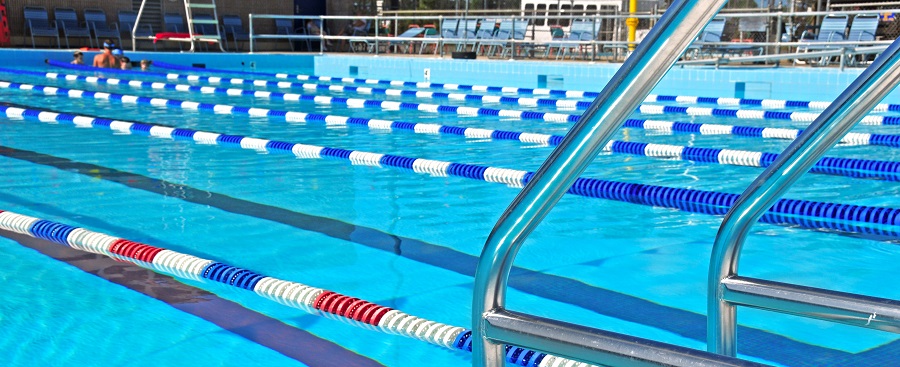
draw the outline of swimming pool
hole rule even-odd
[[[305,113],[445,125],[399,129],[332,118],[302,122],[288,116],[256,117],[225,108],[188,110],[166,106],[3,88],[0,100],[12,106],[333,148],[330,159],[301,158],[275,150],[235,149],[239,144],[195,144],[193,140],[150,138],[138,129],[77,128],[73,123],[39,124],[35,118],[0,117],[4,174],[0,208],[225,263],[273,277],[327,289],[449,325],[470,327],[471,283],[475,260],[494,222],[516,194],[514,172],[497,171],[498,184],[464,178],[466,167],[446,178],[447,167],[422,174],[385,164],[373,168],[371,154],[339,159],[346,150],[534,172],[553,147],[538,137],[564,134],[570,124],[533,119],[385,109],[370,103],[359,106],[228,95],[227,91],[112,85],[106,80],[66,80],[63,74],[96,76],[82,71],[52,69],[56,77],[12,71],[0,74],[1,80],[64,88]],[[189,358],[213,364],[288,365],[462,365],[470,363],[468,354],[311,315],[216,282],[185,280],[183,285],[121,263],[107,263],[13,236],[1,238],[5,286],[4,319],[9,335],[0,347],[15,365],[56,362],[91,365],[177,364]],[[705,346],[705,284],[709,250],[722,217],[626,202],[568,195],[524,245],[511,280],[510,303],[513,309],[700,349]],[[743,271],[750,276],[896,299],[892,270],[898,251],[885,237],[896,236],[896,229],[882,225],[863,235],[759,223],[744,250]],[[895,335],[750,310],[740,311],[739,350],[745,357],[780,365],[882,365],[898,353]],[[601,155],[583,177],[686,189],[740,193],[761,170],[753,167],[612,153]],[[810,173],[786,197],[805,200],[900,208],[890,173],[878,180]],[[637,122],[618,135],[616,141],[778,153],[790,140],[636,128]],[[576,109],[443,99],[351,93],[346,91],[223,84],[216,87],[312,95],[566,114],[581,113]],[[635,119],[686,121],[706,124],[799,129],[805,121],[686,115],[675,107],[664,114],[635,114]],[[895,148],[849,144],[831,150],[830,157],[896,161]],[[113,74],[102,76],[170,84],[211,85],[205,82],[153,76]],[[900,135],[896,125],[859,125],[853,132]],[[500,139],[479,129],[531,133],[533,139]],[[703,88],[661,89],[658,93],[709,96]],[[483,84],[464,75],[443,81],[435,74],[435,82]],[[286,72],[325,75],[319,66]],[[45,72],[44,66],[29,64],[14,69]],[[762,106],[741,105],[720,109],[761,110]],[[174,74],[229,76],[216,73],[170,71]],[[241,79],[274,80],[278,78],[240,74]],[[475,95],[500,95],[478,90],[451,92]],[[559,96],[530,96],[523,92],[515,96],[565,100]],[[392,75],[378,77],[370,66],[366,78],[391,79]],[[536,87],[510,77],[508,85]],[[689,106],[684,103],[647,102],[651,105]],[[472,128],[459,136],[451,127]],[[777,111],[814,112],[804,107]],[[792,99],[814,100],[816,93]]]

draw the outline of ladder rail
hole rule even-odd
[[[189,34],[190,44],[189,52],[195,52],[195,43],[194,26],[190,0],[184,0],[185,12],[188,34]]]
[[[217,9],[215,1],[216,0],[212,0],[211,7],[213,11],[213,19],[216,23],[215,22],[216,35],[219,40],[217,43],[219,48],[222,53],[226,52],[223,46],[223,37],[221,33],[222,30],[218,22],[219,18],[217,13]]]
[[[720,227],[712,251],[708,279],[708,351],[730,356],[736,355],[736,309],[738,302],[748,306],[801,315],[829,321],[848,323],[896,332],[897,316],[900,311],[900,302],[889,300],[877,300],[867,303],[865,297],[852,294],[825,294],[821,297],[812,296],[799,286],[767,283],[752,279],[753,287],[741,287],[740,281],[748,282],[749,278],[738,278],[738,271],[740,252],[751,227],[781,196],[878,103],[900,83],[900,38],[891,44],[817,119],[797,137],[773,163],[752,182],[727,213]],[[863,314],[868,314],[870,319],[878,319],[878,307],[885,307],[894,318],[886,327],[879,322],[863,322],[857,319]],[[853,313],[848,317],[847,302],[837,302],[843,296],[855,301],[848,306]],[[790,293],[801,296],[791,298]]]
[[[132,45],[132,52],[136,51],[136,40],[137,40],[135,35],[139,27],[140,22],[147,0],[142,0],[141,4],[138,11],[133,27],[131,31]]]
[[[473,366],[501,366],[504,362],[504,343],[529,342],[521,346],[542,350],[548,345],[559,342],[558,336],[566,334],[565,328],[558,324],[557,332],[550,332],[527,340],[518,333],[506,333],[499,339],[488,327],[486,317],[505,312],[507,280],[514,259],[525,239],[544,218],[592,161],[636,107],[674,64],[705,26],[725,4],[726,0],[676,0],[611,80],[596,99],[509,206],[498,221],[485,244],[477,267],[473,295]],[[580,358],[572,355],[562,355],[566,357]]]

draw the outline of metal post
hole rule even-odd
[[[253,13],[250,13],[249,16],[248,27],[249,25],[249,53],[252,54],[254,53],[254,44],[253,23],[253,17],[254,19]]]
[[[319,39],[320,37],[320,55],[323,55],[325,51],[326,40],[325,39],[325,33],[324,29],[325,25],[324,20],[321,15],[318,18],[320,26]],[[307,38],[310,35],[306,34]]]
[[[868,68],[807,128],[778,157],[744,192],[731,207],[719,229],[712,252],[708,281],[708,351],[729,356],[736,356],[736,307],[723,299],[722,281],[737,275],[740,252],[751,226],[808,170],[900,82],[900,43],[896,39],[873,64]]]
[[[512,32],[510,42],[512,42],[512,46],[511,59],[514,60],[516,55],[517,49],[517,45],[515,37],[516,33],[516,20],[515,16],[512,20]],[[557,21],[559,20],[557,17]]]
[[[595,62],[596,55],[597,51],[597,48],[596,39],[599,33],[599,30],[597,26],[597,19],[598,15],[595,14],[592,20],[592,37],[591,41],[592,51],[591,62]]]
[[[473,366],[501,366],[504,362],[504,344],[485,339],[485,313],[505,309],[508,276],[516,254],[527,237],[549,212],[622,125],[624,121],[644,99],[706,25],[728,0],[676,0],[627,61],[623,64],[560,144],[552,153],[502,215],[488,238],[479,259],[474,283],[472,315]]]
[[[784,25],[782,15],[780,11],[777,16],[777,27],[776,34],[777,34],[775,42],[778,43],[782,42],[782,37],[780,33],[782,30]],[[780,44],[775,47],[775,54],[777,55],[781,53],[781,46]]]
[[[379,52],[378,50],[379,46],[379,33],[380,29],[379,16],[376,15],[374,19],[375,25],[376,31],[375,29],[374,52],[375,56],[378,56]]]
[[[444,32],[443,25],[443,15],[440,15],[438,20],[440,25],[439,42],[440,54],[440,58],[444,58],[444,47],[443,43],[444,37],[443,38]]]
[[[146,0],[143,0],[141,4],[131,31],[132,41],[132,51],[136,51],[136,38],[135,33],[137,30],[146,4]]]

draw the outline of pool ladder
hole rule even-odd
[[[614,76],[557,148],[551,154],[499,219],[485,244],[477,268],[473,293],[473,367],[504,365],[505,344],[521,346],[588,363],[617,366],[757,366],[761,364],[736,358],[736,306],[745,306],[898,333],[900,329],[900,302],[892,300],[738,276],[739,252],[752,224],[804,173],[832,147],[900,82],[900,44],[897,40],[839,96],[744,192],[725,216],[712,251],[709,274],[708,307],[708,351],[702,351],[506,310],[507,279],[515,257],[522,244],[621,126],[626,118],[649,93],[727,0],[679,0],[674,3]]]

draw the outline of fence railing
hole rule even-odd
[[[444,57],[446,45],[455,45],[459,48],[471,49],[489,44],[495,46],[502,42],[510,58],[529,56],[550,55],[548,48],[578,48],[583,58],[593,60],[603,55],[616,59],[621,54],[626,54],[640,38],[633,43],[627,39],[626,19],[634,18],[651,25],[657,22],[662,14],[646,13],[633,14],[614,12],[585,15],[555,15],[551,16],[511,15],[446,16],[440,15],[342,16],[306,16],[255,14],[249,15],[250,53],[256,51],[257,43],[262,40],[282,40],[305,42],[309,51],[323,53],[333,51],[326,44],[347,44],[354,51],[378,54],[405,47],[409,53],[421,47],[434,45],[434,53]],[[775,55],[798,52],[810,43],[802,37],[807,32],[815,32],[822,17],[829,15],[847,15],[850,19],[859,14],[900,13],[900,9],[877,11],[803,12],[722,12],[716,16],[726,20],[721,42],[694,42],[693,48],[704,49],[738,44],[759,49],[755,55]],[[467,33],[463,36],[448,36],[441,27],[444,20],[460,20],[460,30],[467,22],[480,22],[482,28],[486,22],[495,28],[490,32]],[[849,40],[830,42],[816,42],[816,49],[829,48],[844,49],[852,56],[854,47],[887,45],[894,37],[879,37],[883,39],[861,41]],[[254,28],[254,22],[285,19],[300,25],[281,30],[276,34],[258,34]],[[591,24],[595,33],[588,39],[568,39],[574,20],[584,20]],[[344,34],[328,30],[328,24],[338,28],[357,20],[366,22],[368,29],[362,34]],[[505,40],[482,36],[496,34],[496,27],[504,21],[512,22],[516,35]],[[410,24],[433,29],[434,34],[403,37],[397,37],[409,28]],[[321,30],[320,34],[309,34],[306,25],[309,20]],[[554,28],[562,32],[566,37],[551,37]],[[894,23],[882,22],[883,28]],[[744,23],[752,25],[752,29],[745,27]],[[526,10],[518,14],[527,14]]]

